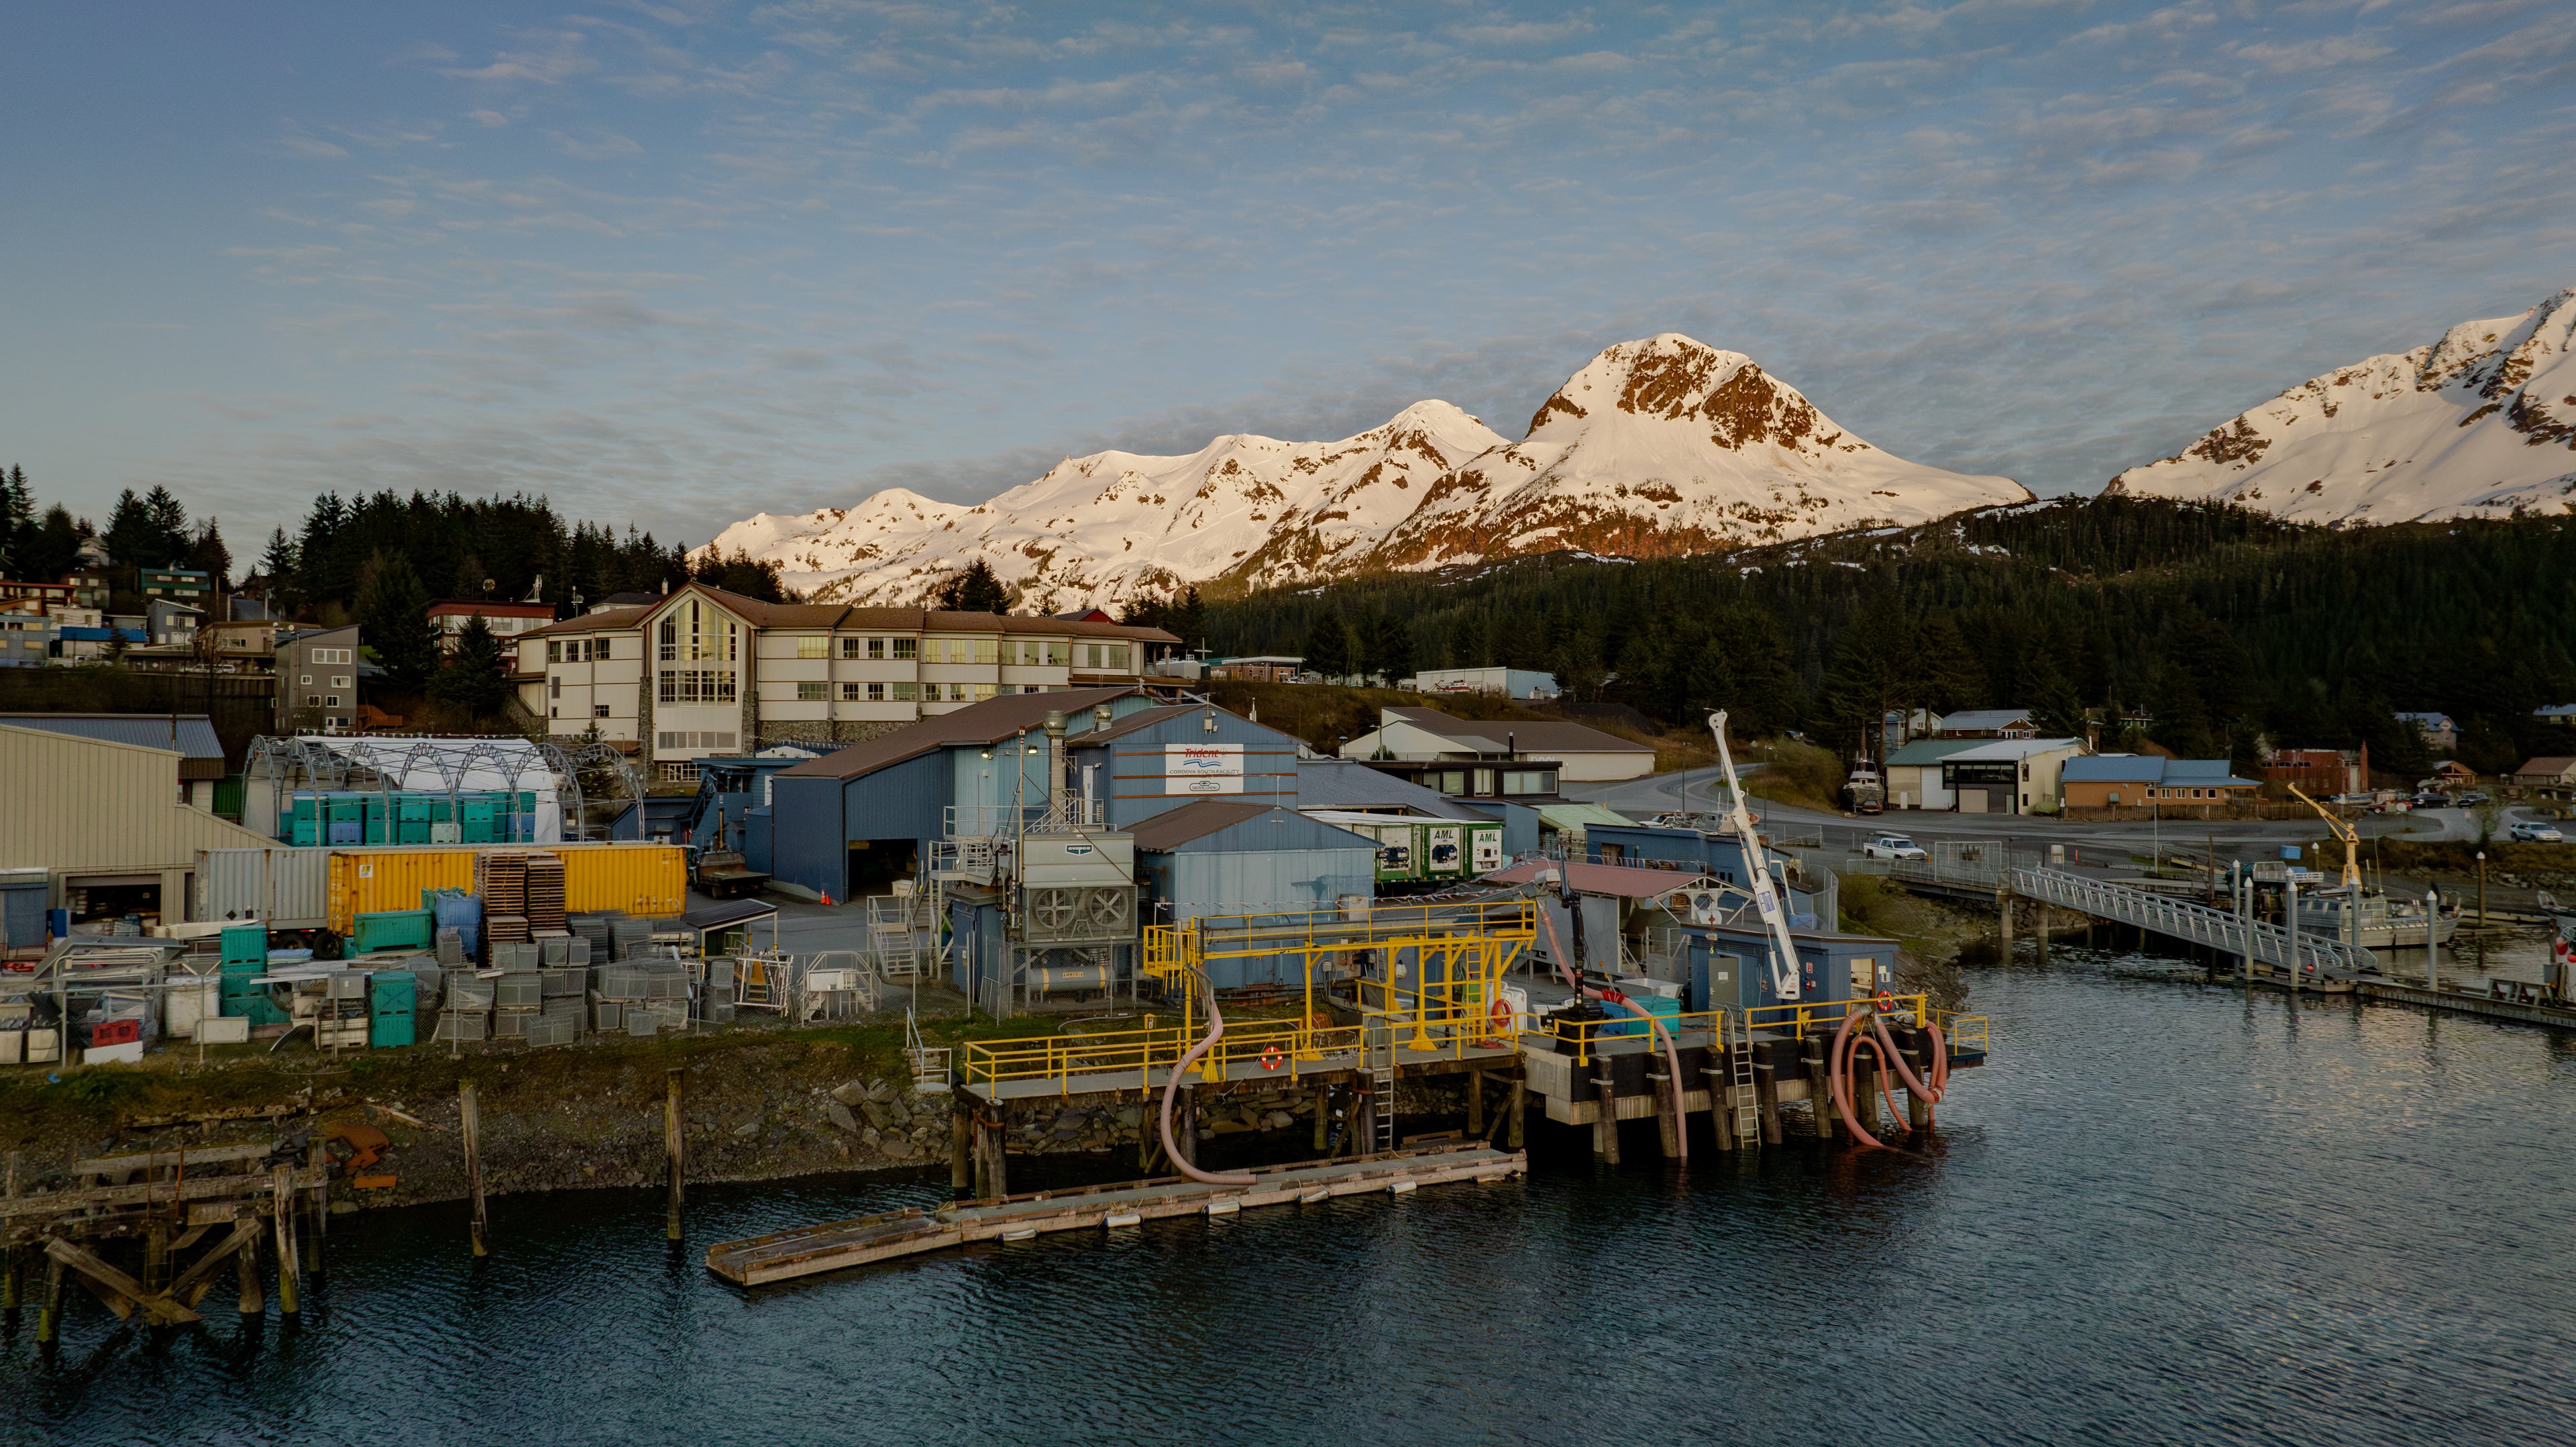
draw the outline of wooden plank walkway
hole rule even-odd
[[[2496,999],[2482,994],[2446,989],[2438,991],[2386,981],[2362,980],[2355,987],[2364,999],[2409,1004],[2447,1011],[2576,1030],[2576,1008]]]
[[[1149,1219],[1228,1214],[1247,1208],[1378,1192],[1401,1194],[1425,1186],[1461,1181],[1495,1181],[1525,1172],[1526,1154],[1469,1143],[1439,1145],[1345,1160],[1253,1167],[1254,1185],[1212,1185],[1175,1177],[970,1201],[929,1211],[914,1208],[823,1224],[712,1246],[705,1257],[710,1271],[740,1286],[764,1285],[983,1240],[1018,1240],[1044,1232],[1132,1226]]]

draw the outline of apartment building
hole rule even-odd
[[[642,606],[600,609],[517,637],[520,701],[558,736],[593,728],[666,776],[686,775],[698,759],[788,741],[851,743],[1003,694],[1141,684],[1148,666],[1179,649],[1179,639],[1164,630],[1069,619],[820,604],[771,604],[692,583]]]
[[[313,732],[348,728],[355,719],[358,702],[360,629],[354,624],[337,628],[299,630],[279,636],[274,646],[276,728],[280,733]]]

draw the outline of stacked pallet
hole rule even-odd
[[[565,866],[561,857],[550,853],[532,852],[522,856],[524,863],[525,912],[532,935],[542,938],[568,937],[566,914]]]
[[[485,942],[492,945],[527,942],[531,937],[532,923],[529,916],[529,878],[531,855],[523,851],[491,850],[475,855],[476,894],[483,902]],[[545,855],[557,865],[558,917],[560,913],[560,860]]]

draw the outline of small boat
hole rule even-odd
[[[1883,812],[1885,800],[1884,782],[1879,768],[1864,755],[1855,759],[1841,791],[1845,804],[1853,813],[1867,815]]]
[[[2423,902],[2395,898],[2379,892],[2344,886],[2300,894],[2299,903],[2299,930],[2304,935],[2347,942],[2367,948],[2425,947],[2429,930],[2435,932],[2438,942],[2447,944],[2453,937],[2459,918],[2456,912],[2428,912]],[[2352,933],[2347,935],[2347,912],[2352,912]]]

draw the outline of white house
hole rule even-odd
[[[1423,707],[1382,707],[1379,727],[1348,742],[1339,753],[1349,759],[1381,758],[1408,761],[1499,759],[1555,761],[1561,782],[1607,781],[1635,778],[1654,772],[1654,750],[1577,723],[1552,720],[1467,721]]]
[[[1415,677],[1398,680],[1397,687],[1417,692],[1432,693],[1442,692],[1496,694],[1519,699],[1555,699],[1559,693],[1559,685],[1553,673],[1498,667],[1421,670]]]

